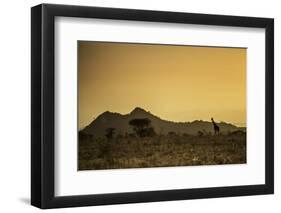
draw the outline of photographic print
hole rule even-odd
[[[274,19],[270,18],[166,11],[160,11],[50,4],[41,4],[31,7],[31,204],[42,209],[149,202],[273,194],[274,190]]]
[[[93,170],[139,168],[188,166],[203,165],[244,164],[246,160],[246,65],[247,48],[155,44],[125,43],[110,42],[78,41],[78,139],[78,170]]]

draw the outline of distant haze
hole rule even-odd
[[[203,120],[210,121],[211,116],[218,122],[222,121],[240,126],[246,126],[246,48],[228,48],[208,47],[140,44],[78,41],[78,70],[79,130],[93,121],[96,117],[106,111],[117,112],[125,115],[137,106],[141,107],[153,113],[163,119],[178,122],[184,121]]]
[[[194,135],[198,135],[198,131],[202,132],[206,135],[212,134],[213,130],[213,126],[211,122],[205,121],[198,121],[198,120],[191,122],[174,122],[163,120],[157,116],[141,108],[137,107],[129,113],[124,115],[118,113],[114,113],[107,111],[100,115],[86,127],[81,131],[87,135],[91,135],[96,138],[105,137],[106,130],[109,128],[114,128],[116,134],[126,136],[127,134],[134,133],[133,127],[129,123],[132,119],[148,118],[151,122],[150,126],[153,127],[154,131],[158,134],[166,135],[172,132],[179,135],[185,134]],[[220,133],[224,134],[235,131],[244,131],[247,129],[223,122],[217,123],[220,129]]]

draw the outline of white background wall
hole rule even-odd
[[[0,212],[36,212],[41,211],[29,205],[30,189],[30,7],[43,2],[35,0],[23,1],[1,1],[0,24],[1,29],[0,38],[0,95],[1,99],[0,110],[0,162],[1,166],[0,181]],[[230,198],[208,199],[138,204],[117,205],[50,210],[52,212],[124,212],[187,212],[236,212],[277,212],[281,207],[281,147],[279,142],[281,138],[281,121],[280,116],[281,110],[281,85],[280,64],[279,60],[281,48],[280,44],[281,32],[281,8],[278,0],[255,1],[237,0],[228,1],[224,0],[182,0],[171,0],[167,1],[161,0],[121,0],[117,1],[111,0],[104,1],[84,0],[77,1],[73,0],[56,0],[51,1],[45,0],[44,3],[75,4],[94,6],[117,7],[158,10],[165,10],[187,12],[250,16],[271,17],[275,18],[275,131],[275,195],[255,196]]]

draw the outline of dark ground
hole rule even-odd
[[[79,153],[78,170],[85,170],[113,169],[130,168],[162,167],[181,166],[204,165],[231,164],[241,164],[246,163],[246,133],[241,134],[237,134],[217,135],[218,136],[211,135],[195,136],[187,135],[183,136],[175,135],[158,135],[153,137],[141,138],[126,136],[127,137],[121,136],[110,139],[84,139],[79,141]]]

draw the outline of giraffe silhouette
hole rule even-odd
[[[213,124],[214,132],[215,135],[218,135],[220,130],[219,126],[217,125],[213,118],[211,118],[212,124]]]

